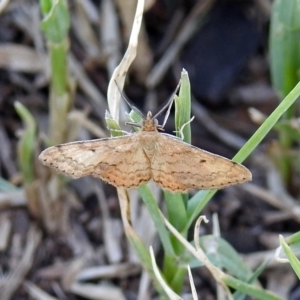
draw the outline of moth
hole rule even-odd
[[[125,136],[73,142],[59,145],[48,148],[41,153],[39,158],[42,163],[60,173],[75,178],[91,175],[111,184],[116,187],[135,188],[152,180],[163,189],[168,191],[184,193],[191,189],[220,189],[231,185],[243,183],[251,180],[252,176],[249,170],[242,165],[220,156],[203,150],[191,145],[176,137],[162,132],[164,124],[159,126],[156,118],[161,111],[154,116],[149,111],[141,124],[135,123],[130,123],[131,125],[141,127],[140,131]]]

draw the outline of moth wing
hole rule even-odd
[[[157,155],[152,159],[151,166],[153,180],[164,189],[176,192],[185,192],[190,189],[217,189],[251,180],[252,176],[249,170],[242,165],[220,156],[208,152],[188,144],[177,138],[166,134],[160,134],[157,149]]]
[[[57,172],[75,178],[91,175],[102,179],[117,187],[128,187],[126,188],[136,187],[150,180],[151,174],[149,161],[139,147],[135,140],[134,135],[120,137],[100,139],[95,140],[74,142],[55,146],[48,148],[41,153],[39,158],[43,164],[54,169]]]

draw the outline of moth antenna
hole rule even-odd
[[[165,125],[169,116],[170,112],[175,96],[179,89],[181,83],[180,80],[175,90],[172,94],[171,96],[165,105],[160,109],[158,113],[157,113],[151,118],[154,119],[158,116],[167,108],[168,108],[165,116],[163,124],[159,127],[164,128]]]
[[[115,83],[123,99],[131,109],[135,111],[140,117],[144,119],[146,118],[144,114],[136,107],[134,106],[125,94],[121,89],[117,83],[115,79]]]
[[[127,122],[124,124],[128,125],[141,128],[143,126],[141,124],[134,122]]]

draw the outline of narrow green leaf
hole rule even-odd
[[[156,289],[161,295],[165,294],[160,285],[155,275],[153,270],[152,265],[151,257],[148,250],[145,247],[145,246],[137,234],[133,230],[130,232],[126,232],[127,239],[128,239],[131,245],[138,257],[140,262],[143,267],[143,268],[148,274],[152,280],[154,284]]]
[[[230,287],[235,289],[243,293],[244,294],[254,297],[254,299],[265,300],[283,300],[278,296],[271,292],[265,290],[256,286],[246,283],[231,276],[224,276],[222,280],[222,281]]]
[[[285,241],[283,237],[283,236],[280,235],[279,239],[280,241],[280,243],[286,255],[288,260],[289,260],[291,266],[295,272],[298,278],[299,280],[300,278],[300,263],[296,256],[295,255],[291,250],[287,243]]]
[[[293,244],[300,243],[300,231],[297,232],[286,238],[285,237],[285,241],[290,245]]]
[[[53,3],[50,12],[49,9],[49,2],[42,3],[43,7],[42,6],[43,11],[48,11],[41,23],[42,32],[43,31],[47,38],[51,43],[58,44],[64,41],[65,38],[67,37],[70,26],[70,18],[68,9],[67,4],[65,0],[58,0]]]
[[[255,271],[251,277],[245,282],[250,283],[252,283],[256,281],[261,274],[265,269],[266,267],[269,263],[270,259],[268,259],[262,263]],[[241,291],[238,291],[234,293],[234,299],[237,300],[242,300],[246,299],[246,295],[245,294],[240,292]]]
[[[111,114],[107,111],[105,113],[105,119],[107,126],[107,127],[111,132],[112,137],[123,136],[123,133],[121,128],[117,122],[112,118]]]
[[[300,46],[299,42],[300,32],[300,2],[297,0],[275,0],[273,6],[271,20],[270,43],[270,52],[271,76],[273,85],[282,96],[286,96],[297,83],[299,81],[300,53]]]
[[[160,210],[148,186],[147,185],[143,185],[138,188],[139,193],[141,196],[154,222],[156,228],[160,237],[161,242],[166,253],[170,255],[175,255],[172,245],[170,241],[170,235],[166,228],[166,227],[162,218]]]
[[[175,98],[175,122],[176,134],[179,138],[183,138],[184,142],[191,144],[191,128],[190,124],[186,124],[190,121],[191,115],[191,98],[190,83],[188,73],[183,69],[181,76],[181,81],[180,79],[181,84],[179,94],[179,96]],[[183,136],[180,133],[182,130]]]
[[[53,2],[53,0],[40,0],[40,4],[41,10],[43,14],[44,15],[48,14],[50,12]]]
[[[24,181],[27,183],[32,183],[35,177],[34,172],[34,165],[33,163],[34,151],[36,143],[36,125],[35,121],[33,117],[26,107],[19,102],[15,102],[14,105],[17,112],[24,124],[24,130],[18,144],[18,160],[20,168],[22,172]]]

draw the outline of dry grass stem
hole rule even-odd
[[[283,198],[275,196],[273,193],[266,189],[260,187],[256,185],[247,183],[246,185],[241,188],[245,190],[253,195],[255,195],[257,198],[262,200],[276,208],[282,210],[280,214],[275,217],[275,214],[274,217],[274,221],[279,218],[283,220],[290,217],[294,218],[295,221],[300,222],[300,207],[297,203],[296,201],[292,204],[285,201],[282,201]],[[271,221],[272,217],[269,221],[270,223]],[[289,198],[291,198],[290,195]]]
[[[82,66],[75,57],[74,55],[70,54],[69,59],[70,68],[76,80],[78,85],[86,95],[90,98],[94,112],[97,113],[98,116],[102,118],[103,117],[103,113],[107,108],[107,106],[106,101],[104,96],[95,85],[89,78],[84,70]]]
[[[183,300],[182,298],[175,293],[174,292],[168,285],[163,278],[158,267],[156,263],[154,252],[152,246],[150,246],[150,254],[154,273],[158,281],[162,287],[166,294],[170,300]]]
[[[95,193],[98,199],[98,201],[102,214],[103,232],[104,242],[104,246],[106,250],[106,254],[108,259],[110,263],[116,263],[121,261],[123,257],[122,249],[121,244],[123,234],[122,225],[120,221],[115,221],[111,218],[108,207],[105,195],[102,188],[101,188],[99,183],[95,185]]]
[[[133,228],[132,227],[131,215],[130,208],[130,201],[128,193],[125,188],[119,188],[117,189],[118,193],[118,196],[120,205],[121,213],[124,229],[126,235],[131,233],[132,231],[134,232]]]
[[[228,287],[224,284],[222,280],[224,276],[228,276],[220,270],[210,262],[210,261],[207,257],[204,252],[201,248],[199,242],[199,229],[201,221],[204,220],[205,222],[209,222],[208,221],[205,216],[202,216],[198,218],[195,226],[194,235],[195,248],[186,240],[182,237],[180,233],[171,225],[167,219],[163,217],[166,225],[168,228],[185,247],[191,254],[204,264],[211,273],[214,278],[218,284],[219,283],[222,286],[225,292],[227,297],[232,300],[233,299]]]
[[[106,284],[94,284],[80,283],[76,282],[78,283],[73,283],[70,288],[70,291],[75,294],[93,300],[103,299],[118,300],[127,300],[120,289],[114,286]]]
[[[77,0],[77,2],[81,4],[83,9],[84,9],[87,16],[91,23],[97,25],[99,21],[100,17],[99,16],[99,12],[96,5],[94,4],[92,0]]]
[[[6,44],[0,46],[0,67],[6,69],[13,71],[32,73],[43,72],[46,70],[45,57],[33,49],[29,47],[15,44]]]
[[[79,125],[79,126],[84,128],[90,132],[93,135],[98,138],[103,138],[107,136],[107,134],[105,130],[104,130],[98,125],[94,122],[88,119],[87,113],[81,111],[75,110],[74,110],[68,115],[69,122],[74,123],[74,125]]]
[[[21,189],[11,192],[0,192],[0,209],[3,209],[9,207],[13,207],[26,206],[28,201],[24,192],[25,191]]]
[[[205,127],[207,131],[217,138],[225,144],[231,147],[236,149],[240,149],[246,142],[246,140],[224,128],[220,127],[209,115],[207,111],[203,106],[198,103],[193,102],[192,105],[192,111],[198,121],[202,123],[200,124]]]
[[[136,77],[140,83],[144,83],[152,65],[153,56],[152,52],[149,47],[147,36],[143,23],[141,27],[139,35],[139,41],[137,47],[137,52],[136,57],[132,63],[132,70],[136,75]],[[125,2],[121,0],[117,0],[116,3],[120,12],[120,16],[124,27],[124,33],[126,44],[130,38],[132,23],[135,13],[137,1]],[[152,3],[148,3],[148,9],[150,4]]]
[[[25,288],[30,296],[35,300],[60,300],[57,298],[52,296],[45,292],[44,291],[34,284],[28,281],[25,281],[24,284]]]
[[[151,280],[147,272],[145,271],[143,271],[141,277],[139,285],[139,287],[137,296],[137,300],[149,300],[151,299],[150,292],[149,292],[151,284]]]
[[[2,0],[0,3],[0,14],[2,14],[2,13],[5,9],[9,3],[10,0]]]
[[[11,178],[11,177],[16,175],[17,171],[17,168],[15,162],[13,162],[12,155],[11,156],[12,150],[12,146],[8,136],[0,122],[0,143],[1,147],[0,156],[1,167],[4,167],[5,171],[8,173],[8,177]]]
[[[66,291],[70,290],[70,289],[72,285],[77,283],[76,279],[79,273],[89,265],[91,260],[92,255],[90,251],[87,251],[87,252],[79,256],[71,261],[65,270],[63,275],[61,279],[63,288]]]
[[[0,252],[2,252],[8,250],[9,242],[10,236],[11,238],[12,223],[8,215],[4,214],[1,216],[0,217]]]
[[[82,45],[84,49],[87,56],[86,61],[97,59],[98,61],[102,56],[102,51],[99,42],[99,40],[94,31],[92,27],[92,23],[91,23],[84,6],[83,1],[77,0],[73,2],[75,7],[72,17],[72,26],[74,29],[74,33]],[[95,13],[99,19],[96,8],[95,7]]]
[[[57,232],[58,230],[61,232],[67,232],[70,209],[70,203],[66,201],[62,201],[61,197],[68,195],[66,191],[62,191],[62,183],[59,178],[56,174],[52,174],[46,186],[43,181],[36,180],[30,185],[26,188],[26,192],[27,196],[30,201],[28,204],[29,209],[33,215],[39,219],[43,220],[43,223],[49,232]]]
[[[153,245],[157,236],[157,232],[154,224],[149,212],[145,206],[141,201],[138,193],[134,190],[130,192],[130,207],[132,222],[135,229],[137,233],[141,238],[146,247],[152,245],[155,252],[157,247]],[[155,199],[161,199],[161,192],[159,188],[152,182],[148,184],[150,184],[151,190]]]
[[[10,300],[13,294],[20,286],[24,280],[32,265],[34,258],[35,252],[41,240],[41,234],[39,230],[35,226],[31,226],[28,232],[27,237],[25,248],[22,256],[15,269],[10,271],[8,275],[7,274],[7,279],[5,283],[1,286],[0,292],[1,296],[1,300]]]
[[[197,292],[195,286],[193,278],[191,271],[191,270],[190,266],[187,266],[189,278],[191,288],[193,300],[198,300]]]
[[[289,299],[290,297],[290,291],[298,281],[296,276],[287,269],[285,270],[281,268],[279,269],[280,268],[273,270],[270,272],[268,272],[267,279],[267,289],[272,291],[278,295],[281,299]]]
[[[138,41],[138,37],[140,30],[142,21],[144,6],[144,0],[138,0],[138,3],[136,9],[135,17],[133,21],[133,25],[128,47],[119,65],[115,69],[110,80],[108,88],[107,95],[109,110],[114,120],[117,122],[119,121],[119,111],[121,96],[119,91],[115,83],[116,82],[121,89],[123,89],[125,78],[127,74],[128,70],[136,56],[137,50]]]
[[[103,54],[105,58],[106,66],[108,72],[108,76],[110,79],[114,71],[121,59],[121,39],[119,31],[119,23],[117,14],[115,9],[114,2],[115,1],[105,0],[101,2],[101,9],[102,13],[101,18],[101,40],[103,47]]]
[[[77,281],[82,281],[93,280],[103,278],[107,279],[110,278],[126,278],[126,277],[138,274],[141,270],[141,269],[140,265],[135,264],[131,263],[118,263],[120,264],[116,264],[94,267],[90,267],[85,269],[78,273],[77,277],[76,278]]]

